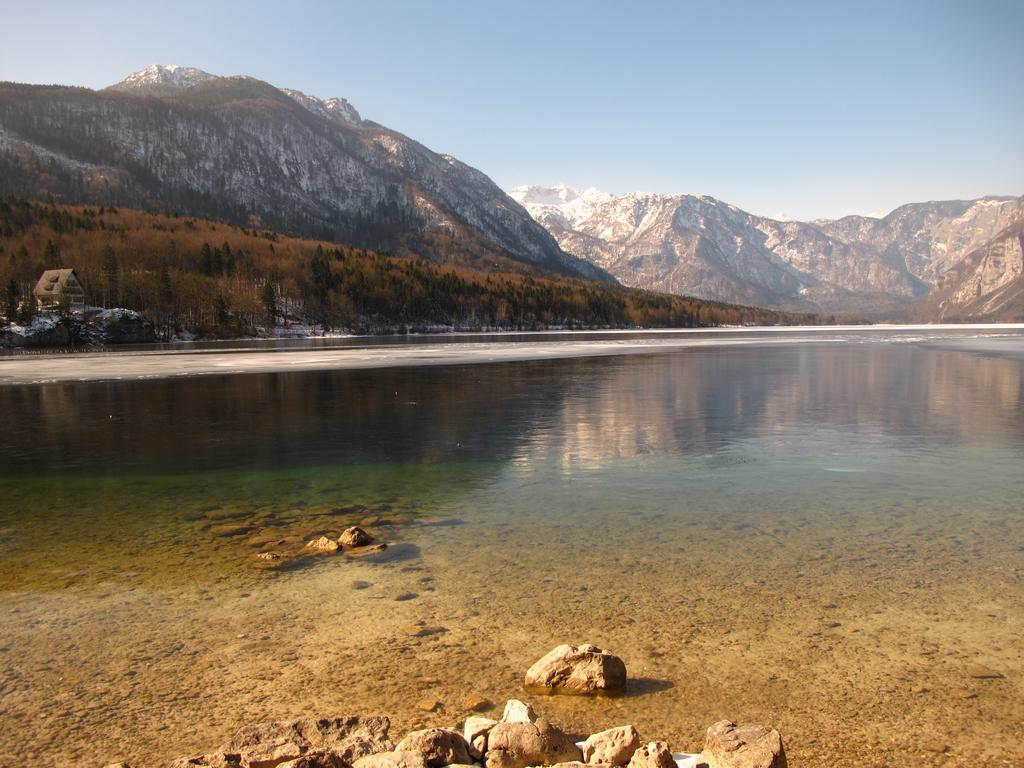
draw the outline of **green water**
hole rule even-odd
[[[128,758],[147,765],[214,745],[241,722],[307,712],[385,712],[397,727],[458,721],[465,698],[525,696],[518,682],[529,664],[558,642],[596,641],[623,655],[634,681],[627,698],[599,703],[558,698],[534,703],[554,720],[582,732],[627,722],[681,750],[699,748],[702,728],[722,717],[770,722],[783,730],[794,765],[950,764],[1019,765],[1024,619],[1024,359],[1021,336],[910,341],[852,335],[843,342],[700,349],[661,355],[521,363],[0,388],[0,557],[0,757],[0,764],[82,765]],[[312,555],[303,543],[359,522],[390,547],[367,558]],[[444,701],[443,711],[427,715],[414,706],[424,696]],[[979,681],[969,671],[980,663],[1004,676]],[[289,556],[269,567],[254,556],[275,549]]]

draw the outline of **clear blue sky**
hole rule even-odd
[[[219,74],[247,74],[323,97],[344,96],[366,116],[482,169],[501,185],[562,182],[622,193],[631,190],[705,192],[761,214],[783,213],[802,218],[888,210],[904,202],[1024,192],[1024,0],[785,2],[556,2],[421,1],[311,2],[66,2],[2,0],[3,44],[0,48],[0,79],[103,87],[153,62],[191,65]]]

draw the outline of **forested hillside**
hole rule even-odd
[[[25,321],[33,285],[45,268],[73,267],[86,287],[89,305],[132,308],[152,318],[164,338],[185,331],[213,337],[267,332],[271,327],[306,321],[330,329],[361,331],[396,331],[430,327],[531,329],[549,327],[687,327],[711,325],[816,323],[835,320],[645,292],[597,282],[455,266],[322,241],[285,237],[270,231],[243,228],[211,220],[107,207],[69,206],[6,198],[0,200],[0,289],[3,314]],[[438,240],[435,251],[443,253],[454,244]]]

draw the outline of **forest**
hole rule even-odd
[[[432,329],[497,329],[690,327],[728,325],[829,324],[837,318],[730,305],[571,278],[495,270],[502,262],[483,258],[479,268],[465,265],[471,257],[450,264],[452,252],[472,252],[476,243],[441,234],[418,244],[417,251],[381,252],[325,241],[288,237],[270,231],[164,212],[48,203],[7,196],[0,199],[0,313],[12,322],[28,322],[36,309],[29,297],[43,269],[73,267],[86,289],[86,304],[99,307],[125,307],[152,318],[162,339],[184,332],[204,337],[266,335],[275,327],[306,323],[327,331],[396,332]]]

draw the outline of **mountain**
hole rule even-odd
[[[998,321],[1024,322],[1024,220],[1018,220],[947,269],[938,279],[934,291],[917,309],[920,317],[955,320],[982,318]]]
[[[168,209],[427,258],[436,261],[610,280],[603,271],[562,251],[552,237],[484,174],[448,155],[438,154],[400,133],[365,119],[344,98],[324,100],[248,77],[219,77],[194,68],[153,65],[104,90],[0,83],[0,193],[51,197],[57,201]]]
[[[985,198],[973,201],[932,202],[902,206],[883,218],[852,216],[833,221],[784,221],[758,216],[706,195],[631,193],[617,197],[594,189],[579,190],[563,186],[520,186],[509,191],[553,235],[563,249],[601,266],[627,285],[718,300],[788,308],[894,318],[983,317],[1011,315],[1024,309],[1008,299],[990,305],[970,292],[1008,284],[1020,270],[1020,259],[1014,260],[1011,237],[998,247],[1007,229],[1024,221],[1024,198]],[[968,266],[994,249],[1006,257],[986,260],[981,279]],[[929,297],[944,295],[942,310]]]

